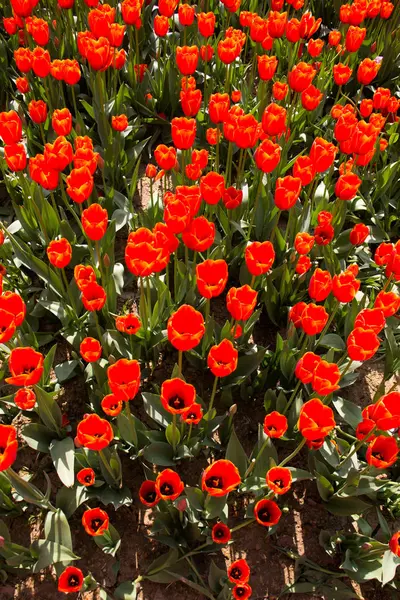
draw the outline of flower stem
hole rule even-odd
[[[182,367],[183,357],[183,353],[180,349],[178,352],[178,374],[179,378],[182,378]]]
[[[215,398],[217,387],[219,377],[215,377],[213,386],[212,391],[212,392],[208,409],[208,412],[210,412],[213,406],[213,405]]]
[[[294,451],[287,457],[277,466],[282,467],[288,463],[298,454],[305,444],[306,442],[306,438],[303,438],[303,439]]]
[[[129,422],[131,432],[132,436],[133,444],[137,449],[138,447],[138,439],[135,424],[131,413],[129,400],[128,399],[125,403],[125,413]]]
[[[340,469],[343,464],[350,458],[355,454],[356,454],[361,447],[370,439],[371,433],[372,435],[377,428],[376,424],[369,433],[361,440],[356,444],[350,452],[345,458],[341,460],[337,466],[336,470]]]

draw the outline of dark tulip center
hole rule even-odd
[[[272,432],[276,432],[277,430],[275,426],[271,425],[267,427],[268,430]]]
[[[215,536],[218,538],[222,538],[224,534],[223,530],[221,529],[217,529],[215,533]]]
[[[181,409],[185,407],[185,400],[177,395],[172,397],[171,397],[168,402],[171,407],[177,410]]]
[[[155,491],[151,491],[150,493],[149,491],[145,497],[145,500],[149,503],[150,503],[154,502],[156,498],[156,494]]]
[[[116,410],[118,406],[117,404],[114,404],[110,406],[110,409],[114,411],[115,410]]]
[[[372,452],[372,456],[378,460],[383,461],[384,461],[384,459],[383,455],[379,452]]]
[[[206,480],[206,483],[207,487],[211,488],[222,489],[223,485],[222,484],[222,478],[214,476],[215,477],[210,477],[210,478]]]
[[[95,519],[91,521],[91,528],[96,532],[100,528],[103,523],[104,522],[100,519]]]
[[[4,454],[5,452],[5,448],[4,447],[0,447],[0,455]]]
[[[284,487],[284,484],[282,480],[276,480],[273,482],[277,487],[282,488]]]
[[[236,590],[236,595],[239,597],[241,597],[245,595],[245,588],[241,587],[238,587]]]
[[[97,438],[97,439],[102,437],[102,434],[100,433],[94,433],[93,435],[92,433],[93,437]]]
[[[68,580],[69,586],[73,587],[77,587],[75,586],[79,585],[79,581],[78,579],[75,575],[71,575]]]
[[[263,522],[270,522],[271,519],[269,511],[265,508],[263,509],[261,509],[258,514],[259,520],[261,520]]]
[[[231,572],[230,574],[233,579],[240,580],[242,575],[241,569],[237,567],[235,567]]]
[[[87,475],[84,480],[85,480],[86,483],[90,483],[91,481],[91,475]]]
[[[136,328],[132,325],[128,325],[126,328],[127,331],[130,331],[135,329]]]
[[[30,365],[28,366],[24,366],[22,372],[25,374],[29,374],[35,370],[35,367]]]
[[[173,491],[173,487],[167,483],[165,483],[161,486],[160,490],[163,495],[167,496],[172,495]]]

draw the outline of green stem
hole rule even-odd
[[[125,402],[125,413],[129,422],[129,424],[133,441],[133,445],[137,448],[138,448],[138,439],[135,424],[131,413],[129,400]]]
[[[243,479],[244,480],[249,476],[255,467],[256,464],[260,457],[264,451],[269,441],[269,437],[267,437],[264,441],[255,459],[250,464],[246,471],[244,476]]]
[[[172,420],[173,427],[172,446],[175,454],[177,442],[176,433],[178,429],[177,428],[177,416],[174,412],[173,417],[173,422]]]
[[[231,533],[235,532],[255,522],[256,518],[252,518],[245,521],[239,525],[231,529]]]
[[[263,180],[263,172],[261,172],[256,194],[255,200],[248,229],[247,237],[247,241],[249,241],[250,240],[252,228],[254,224],[255,219],[262,188]]]
[[[75,302],[75,301],[70,290],[69,284],[67,280],[64,268],[58,270],[61,272],[61,276],[65,289],[66,293],[68,297],[72,307],[76,315],[77,315],[77,308]]]
[[[351,451],[344,459],[340,461],[335,470],[339,470],[344,463],[355,454],[356,454],[361,447],[370,439],[371,433],[372,435],[377,428],[376,424],[370,432],[366,435],[364,439],[359,441],[354,447]]]
[[[291,461],[300,451],[306,443],[306,438],[303,438],[303,439],[295,450],[285,459],[277,466],[282,467]]]
[[[317,342],[316,341],[315,349],[317,348],[329,329],[330,325],[331,325],[336,314],[339,308],[340,304],[338,300],[336,300],[336,303],[329,319],[323,330],[320,335]]]
[[[116,484],[118,483],[112,470],[106,458],[103,450],[99,450],[99,456],[106,470],[110,477]]]
[[[284,414],[286,414],[290,408],[293,402],[296,397],[302,382],[301,381],[300,379],[299,379],[290,398],[286,407],[283,413]]]
[[[182,369],[183,353],[180,349],[178,352],[178,375],[180,379],[182,376]]]
[[[208,412],[210,412],[213,406],[217,389],[218,381],[219,377],[215,377],[213,386],[212,391],[212,392],[208,409]]]
[[[349,361],[343,372],[341,374],[341,379],[343,379],[343,378],[347,373],[353,361],[351,360],[349,360]]]

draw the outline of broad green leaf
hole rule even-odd
[[[50,453],[59,478],[66,487],[71,487],[74,485],[75,477],[74,469],[75,451],[74,441],[71,437],[67,437],[62,440],[53,441],[50,446]]]
[[[60,544],[46,540],[38,540],[31,545],[35,552],[38,552],[38,559],[33,568],[33,573],[37,573],[50,565],[53,565],[61,562],[64,563],[69,563],[80,558],[80,557],[75,554],[68,548]]]
[[[226,459],[231,461],[238,469],[242,478],[246,472],[248,464],[248,459],[246,454],[236,434],[234,427],[232,427],[232,430],[225,456]]]

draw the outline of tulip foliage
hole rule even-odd
[[[0,562],[0,580],[49,570],[60,593],[99,591],[102,600],[135,600],[144,579],[163,585],[181,581],[195,598],[246,600],[266,593],[251,584],[255,568],[247,559],[227,560],[227,546],[246,552],[245,526],[276,547],[296,486],[307,485],[316,492],[325,511],[344,519],[343,531],[322,530],[319,542],[337,567],[329,571],[303,557],[298,564],[309,567],[282,592],[320,593],[330,598],[358,597],[342,578],[384,586],[387,596],[400,588],[395,572],[400,560],[398,457],[400,448],[400,266],[399,213],[400,4],[381,0],[354,0],[350,3],[297,0],[208,0],[194,4],[172,0],[105,2],[94,0],[9,0],[4,9],[0,115],[2,220],[0,227],[0,338],[2,396],[0,400]],[[148,518],[159,557],[125,581],[117,580],[126,532],[117,530],[115,512],[134,503]],[[40,537],[27,548],[12,540],[12,519],[40,515],[44,522]],[[115,581],[111,587],[84,562],[95,546],[112,558]],[[374,360],[383,370],[376,392],[368,401],[351,392]],[[80,530],[79,557],[70,531],[74,522]],[[81,386],[78,395],[68,393],[75,381]]]

